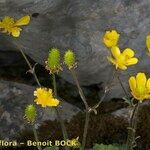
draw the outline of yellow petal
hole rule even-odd
[[[140,94],[144,92],[145,91],[146,81],[147,81],[146,77],[144,73],[138,73],[136,77],[136,80],[137,84],[136,82],[138,90]]]
[[[116,61],[111,57],[108,56],[107,58],[109,62],[110,61],[114,66],[115,64],[116,69],[118,69],[118,65]]]
[[[135,99],[139,100],[144,99],[142,98],[138,95],[137,94],[135,91],[132,91],[131,93]]]
[[[134,51],[132,49],[128,48],[126,48],[123,52],[122,54],[125,56],[131,57],[130,58],[134,56]]]
[[[0,29],[3,28],[3,24],[4,23],[0,22]]]
[[[111,33],[114,37],[119,37],[119,35],[116,30],[112,30]]]
[[[14,24],[14,19],[8,16],[5,16],[2,21],[3,24]]]
[[[127,68],[125,65],[121,64],[118,63],[118,68],[122,70],[126,70]]]
[[[20,35],[21,28],[15,27],[11,29],[11,32],[12,36],[17,37],[21,36]]]
[[[138,61],[138,59],[136,58],[131,58],[127,60],[126,65],[132,65],[137,63]]]
[[[146,36],[146,45],[149,52],[150,52],[150,35]]]
[[[58,106],[59,104],[59,100],[55,99],[51,99],[48,104],[48,106]]]
[[[109,40],[104,38],[103,41],[103,43],[107,46],[105,47],[111,48],[112,46],[112,41]]]
[[[146,86],[149,90],[150,88],[150,77],[147,81]]]
[[[136,81],[134,76],[133,76],[129,78],[129,84],[131,91],[135,91],[136,87]]]
[[[150,94],[146,94],[145,97],[145,99],[150,99]]]
[[[119,47],[115,46],[111,48],[111,52],[114,57],[114,58],[118,58],[120,55],[120,51]]]
[[[116,62],[112,57],[108,56],[107,58],[112,64],[116,64]]]
[[[13,25],[17,26],[20,26],[29,24],[30,20],[30,16],[25,16],[16,21],[17,22]]]
[[[48,105],[41,103],[43,104],[41,104],[43,108],[44,108]]]
[[[116,30],[111,30],[113,31],[106,31],[104,36],[103,39],[103,43],[109,48],[110,48],[117,45],[118,44],[119,36],[120,36],[117,32]]]

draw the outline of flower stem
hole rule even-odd
[[[112,76],[107,82],[105,87],[103,96],[101,98],[96,105],[95,105],[90,109],[94,110],[98,108],[105,98],[109,93],[114,79],[117,72],[115,69],[112,74],[114,74]]]
[[[42,86],[41,85],[36,74],[34,70],[34,68],[32,68],[31,64],[26,56],[23,51],[20,45],[16,40],[15,43],[15,44],[20,51],[28,66],[30,70],[36,81],[38,85],[38,86]],[[39,141],[37,132],[35,128],[35,124],[32,125],[34,136],[37,143]],[[38,150],[42,150],[42,149],[38,144],[37,146]]]
[[[127,93],[125,88],[124,87],[122,82],[118,74],[117,76],[118,80],[122,89],[123,89],[124,93],[128,99],[129,97],[128,93]]]
[[[60,122],[61,127],[63,135],[64,140],[66,141],[68,138],[68,136],[66,128],[63,120],[61,116],[61,114],[59,108],[55,108],[56,110],[56,114],[57,112],[58,119]],[[57,90],[56,79],[55,74],[52,74],[53,83],[54,93],[54,94],[57,99]],[[69,150],[70,148],[66,146],[66,148],[65,146],[66,150]]]
[[[81,98],[85,106],[86,112],[85,122],[83,136],[82,142],[82,146],[81,149],[84,150],[85,149],[86,141],[87,134],[90,118],[90,110],[89,112],[90,109],[88,105],[87,101],[83,92],[80,85],[75,72],[74,69],[70,69],[71,73],[76,84]]]
[[[74,69],[70,69],[71,73],[76,84],[81,98],[85,106],[86,110],[90,109],[89,108],[87,101],[83,92],[81,88],[78,80],[75,72]]]
[[[82,145],[81,149],[82,147],[82,150],[84,150],[86,143],[86,139],[88,131],[88,129],[90,118],[90,112],[88,111],[86,111],[86,117],[85,122],[83,136]]]
[[[15,43],[15,44],[20,51],[26,62],[30,69],[30,70],[34,77],[39,87],[41,87],[41,85],[36,74],[34,69],[26,56],[23,51],[20,45],[16,40]],[[64,123],[61,117],[59,110],[56,108],[57,115],[59,119],[62,129],[64,137],[64,139],[66,139],[67,141],[68,138],[65,126],[64,127]],[[57,91],[56,82],[55,75],[53,75],[53,79],[54,91],[56,98],[57,96]],[[38,136],[36,132],[35,128],[34,126],[33,130],[35,138],[36,139],[38,139]],[[66,148],[66,150],[68,149],[70,148]],[[40,148],[39,150],[41,150]]]
[[[128,130],[128,134],[126,146],[126,150],[132,150],[133,144],[135,141],[135,136],[137,125],[138,111],[139,107],[139,103],[137,103],[134,107],[132,112],[130,121]]]
[[[38,136],[35,126],[35,124],[32,125],[34,135],[36,142],[39,142]],[[41,145],[40,147],[37,143],[37,146],[38,150],[42,150]]]
[[[39,87],[41,87],[41,85],[36,74],[34,69],[26,56],[23,51],[20,45],[16,40],[15,43],[15,44],[20,51],[26,62],[30,70],[30,73],[32,73]]]
[[[57,97],[57,90],[56,79],[55,74],[52,74],[53,83],[54,93],[55,97]]]

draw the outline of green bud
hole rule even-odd
[[[64,58],[64,62],[69,69],[73,69],[71,68],[75,67],[76,63],[75,62],[75,55],[73,51],[71,50],[67,50],[65,53]]]
[[[61,70],[60,56],[60,52],[59,49],[55,48],[54,48],[50,49],[50,50],[47,61],[46,62],[46,68],[50,71],[51,75],[53,73],[59,72],[59,70]]]
[[[36,118],[37,112],[35,106],[34,106],[31,104],[29,105],[25,108],[25,118],[30,122],[34,122]]]

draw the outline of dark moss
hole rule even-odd
[[[115,109],[115,108],[110,109],[106,109],[102,108],[104,109],[97,115],[91,113],[89,126],[88,130],[87,143],[86,147],[90,148],[92,147],[94,143],[103,143],[107,144],[112,143],[118,143],[122,144],[125,143],[127,135],[127,128],[128,124],[126,120],[122,118],[113,116],[109,113]],[[63,138],[61,131],[61,128],[59,122],[55,121],[45,121],[40,127],[38,131],[39,132],[39,136],[41,141],[49,140],[53,141],[58,140],[62,140]],[[79,136],[79,138],[80,142],[81,142],[83,131],[85,118],[85,114],[81,113],[78,113],[70,122],[70,123],[65,122],[69,136],[69,139],[75,138]],[[19,137],[18,140],[26,142],[25,141],[29,139],[30,139],[34,140],[33,135],[31,131],[23,131]],[[102,107],[107,106],[109,105],[105,103]],[[118,107],[121,106],[119,103]],[[114,102],[111,103],[114,104]]]
[[[140,136],[139,137],[137,140],[137,144],[138,150],[150,150],[150,105],[145,105],[139,110],[138,114],[139,118],[138,121],[137,132],[136,136]]]

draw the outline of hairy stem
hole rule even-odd
[[[87,101],[83,92],[81,88],[78,80],[75,72],[74,69],[70,69],[71,73],[76,84],[81,98],[85,106],[86,110],[90,109],[89,108]]]
[[[26,56],[23,51],[21,47],[17,41],[15,41],[15,43],[17,47],[20,51],[28,66],[31,71],[31,72],[35,79],[38,85],[38,86],[42,86],[41,85],[34,70],[31,65],[31,64]],[[39,141],[37,132],[35,128],[35,124],[32,125],[34,136],[37,143]],[[38,150],[42,150],[41,146],[37,145]]]
[[[16,40],[15,43],[15,44],[21,53],[27,64],[30,70],[30,73],[32,73],[38,85],[38,86],[42,86],[41,85],[36,74],[34,69],[26,56],[23,51],[20,45]]]
[[[126,146],[126,150],[132,150],[133,146],[133,144],[135,141],[135,136],[137,125],[138,111],[139,107],[139,103],[135,105],[133,109],[133,111],[131,115],[131,117],[129,125],[128,134]]]
[[[61,114],[59,108],[55,108],[56,110],[56,114],[57,112],[58,119],[60,122],[61,127],[63,135],[64,140],[66,141],[68,138],[68,136],[66,128],[63,120],[61,116]],[[57,99],[57,90],[56,79],[55,74],[52,74],[53,82],[54,94]],[[66,146],[65,149],[67,150],[71,149],[70,148]]]
[[[52,74],[52,78],[53,84],[54,94],[57,99],[57,90],[56,79],[55,74]]]
[[[36,82],[37,82],[38,86],[41,87],[41,85],[35,72],[34,69],[26,56],[23,51],[20,45],[16,40],[15,43],[15,44],[20,51],[26,62],[30,69],[30,70],[34,77]],[[64,127],[64,123],[62,119],[60,114],[59,109],[56,108],[57,115],[61,125],[63,134],[65,140],[69,139],[68,138],[65,126]],[[53,83],[55,96],[57,97],[57,91],[56,82],[55,75],[53,75]],[[34,126],[33,130],[35,138],[36,139],[38,140],[38,136],[36,131]],[[68,148],[66,148],[66,150],[70,149]],[[41,149],[37,148],[40,150],[43,150]]]
[[[39,142],[38,136],[35,126],[35,124],[32,125],[34,135],[36,142]],[[41,145],[40,147],[37,143],[37,146],[38,150],[42,150]]]
[[[83,92],[80,85],[75,72],[74,69],[70,69],[71,73],[76,84],[81,98],[84,104],[86,109],[86,113],[85,122],[83,135],[82,144],[82,150],[84,150],[85,149],[86,141],[87,134],[89,122],[90,120],[90,110],[89,112],[90,109],[88,105],[87,101]]]
[[[119,75],[118,73],[117,77],[121,87],[123,89],[124,93],[125,94],[128,99],[129,97],[129,96],[125,88],[124,87],[122,82],[119,76]]]
[[[85,122],[83,135],[82,146],[82,150],[86,149],[85,148],[86,143],[86,139],[88,131],[88,129],[90,118],[90,112],[88,111],[86,111],[86,117]]]
[[[107,83],[105,87],[104,94],[103,95],[97,104],[92,107],[92,109],[95,109],[99,107],[99,106],[103,101],[108,94],[109,94],[110,90],[111,87],[114,79],[117,72],[118,71],[114,70],[111,77]]]

